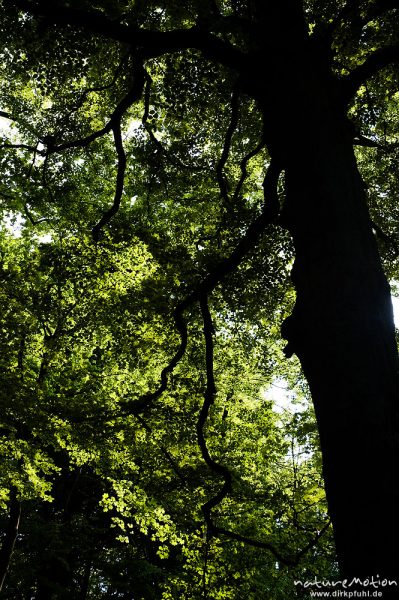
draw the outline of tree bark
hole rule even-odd
[[[287,353],[295,352],[300,360],[311,391],[318,423],[323,457],[325,484],[342,574],[348,577],[384,576],[399,581],[398,521],[399,489],[395,466],[399,455],[398,414],[398,362],[389,287],[383,273],[368,216],[364,191],[351,149],[347,143],[335,141],[330,138],[327,145],[317,147],[318,161],[307,154],[305,161],[300,156],[286,168],[287,198],[285,219],[294,241],[296,258],[292,276],[296,288],[297,298],[293,314],[284,324],[283,333],[289,342]]]
[[[289,342],[287,353],[295,352],[300,360],[311,390],[318,423],[323,456],[325,487],[334,528],[337,551],[342,574],[346,577],[382,576],[399,581],[398,521],[399,489],[395,468],[399,454],[398,417],[398,361],[389,286],[384,276],[370,223],[363,184],[357,169],[350,138],[345,121],[338,118],[319,93],[319,111],[314,105],[316,95],[307,99],[314,109],[305,120],[307,129],[297,133],[302,145],[291,144],[291,150],[285,151],[287,197],[284,209],[284,221],[293,237],[296,259],[292,275],[298,296],[292,316],[285,323],[283,333]]]
[[[296,256],[292,276],[297,295],[294,313],[283,323],[282,334],[288,340],[287,355],[294,353],[298,356],[310,387],[319,428],[326,493],[334,530],[338,558],[342,576],[349,579],[370,577],[395,580],[398,585],[383,589],[385,599],[399,597],[399,480],[396,469],[399,455],[399,366],[389,285],[384,275],[368,212],[365,189],[358,170],[353,150],[353,129],[346,116],[338,81],[328,72],[329,61],[324,49],[313,40],[290,35],[282,38],[279,52],[268,53],[268,71],[260,82],[258,70],[248,71],[246,84],[263,108],[267,144],[271,153],[285,168],[286,198],[282,214],[282,223],[292,234]],[[298,21],[298,33],[303,31],[302,23]]]

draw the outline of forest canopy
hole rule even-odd
[[[316,202],[302,218],[289,203],[294,173],[301,171],[298,198],[329,186],[318,179],[335,177],[348,145],[354,148],[370,215],[365,227],[377,244],[385,274],[395,289],[398,274],[398,158],[399,50],[397,5],[393,0],[304,2],[211,1],[71,0],[1,1],[0,200],[0,366],[2,375],[0,428],[1,594],[6,599],[173,599],[310,598],[308,590],[296,587],[294,581],[338,577],[346,561],[337,556],[330,519],[340,519],[332,482],[329,512],[323,482],[322,449],[327,481],[329,476],[328,440],[306,356],[299,341],[306,334],[296,325],[294,336],[289,314],[315,314],[308,340],[322,333],[323,322],[312,309],[300,309],[301,277],[290,279],[295,258],[305,256],[302,239],[312,240],[317,255],[319,240],[336,239],[318,253],[327,285],[317,302],[325,307],[341,284],[329,267],[335,261],[335,245],[355,255],[346,239],[358,239],[364,218],[343,239],[333,222],[350,221],[346,190],[344,209],[329,198],[332,218]],[[331,99],[331,112],[296,68],[314,56],[314,79]],[[317,345],[316,353],[329,359],[340,314],[328,311],[324,346]],[[327,112],[336,118],[345,143],[335,141],[335,126],[319,126]],[[345,388],[346,378],[332,367],[338,389]],[[332,147],[324,162],[317,162],[323,146]],[[293,224],[303,222],[305,234],[299,235]],[[314,395],[316,419],[307,379]],[[325,285],[314,280],[314,291]],[[357,282],[360,296],[368,295]]]

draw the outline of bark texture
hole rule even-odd
[[[320,42],[306,37],[299,11],[292,10],[290,21],[269,12],[266,4],[259,3],[260,24],[274,22],[281,34],[270,52],[270,37],[260,41],[256,51],[267,53],[268,68],[261,81],[258,70],[248,74],[248,85],[263,107],[268,148],[285,168],[287,198],[283,208],[282,223],[292,233],[296,255],[292,276],[298,296],[292,316],[283,325],[282,333],[288,341],[287,355],[297,354],[310,387],[319,427],[327,497],[334,530],[340,568],[343,577],[374,577],[394,579],[399,583],[399,480],[397,474],[399,451],[399,368],[389,284],[384,275],[369,217],[364,186],[357,168],[353,148],[353,129],[346,117],[346,109],[340,84],[329,71],[329,55]],[[399,598],[399,587],[384,588],[384,598]],[[289,2],[280,4],[282,10],[288,10]]]
[[[296,252],[296,259],[292,275],[297,293],[297,300],[293,314],[285,324],[282,332],[288,340],[288,353],[295,352],[299,358],[310,387],[317,417],[323,455],[325,483],[342,573],[346,576],[368,576],[377,574],[399,579],[398,524],[399,489],[396,469],[399,453],[398,418],[398,364],[389,287],[382,271],[368,216],[363,186],[348,144],[343,136],[327,146],[315,145],[318,161],[297,159],[286,170],[288,196],[285,211],[286,224],[293,236]],[[336,137],[340,130],[337,126],[330,134]]]

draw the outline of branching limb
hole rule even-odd
[[[216,535],[223,535],[227,537],[254,547],[268,550],[283,564],[290,566],[297,566],[300,560],[311,548],[315,547],[321,538],[329,528],[332,522],[329,519],[320,530],[298,553],[291,557],[283,556],[272,544],[249,538],[223,528],[217,527],[213,528]]]
[[[118,79],[127,60],[132,53],[130,48],[129,51],[124,54],[114,72],[111,80],[107,83],[103,85],[90,87],[82,90],[74,103],[70,106],[69,111],[62,119],[59,123],[60,136],[62,136],[63,132],[62,128],[64,124],[70,122],[71,116],[81,109],[90,94],[102,92],[110,89],[114,87]]]
[[[258,243],[266,227],[278,217],[279,207],[277,193],[277,187],[278,177],[281,172],[281,167],[272,160],[270,164],[264,181],[265,205],[262,214],[253,221],[248,228],[246,233],[231,254],[223,260],[196,286],[194,290],[179,303],[174,312],[174,321],[181,338],[181,343],[178,350],[170,363],[161,373],[161,386],[153,393],[145,396],[136,402],[128,403],[128,412],[141,412],[151,404],[154,400],[158,399],[167,387],[168,374],[172,372],[183,356],[187,345],[187,327],[183,316],[186,309],[196,302],[200,301],[205,296],[209,295],[226,276],[235,270],[242,261]]]
[[[135,400],[129,400],[116,412],[104,413],[91,417],[85,417],[81,419],[74,419],[75,423],[88,422],[92,420],[97,422],[102,419],[112,419],[126,414],[137,415],[142,413],[167,390],[169,376],[174,370],[184,355],[187,347],[188,339],[187,325],[183,314],[189,307],[207,297],[226,276],[235,270],[242,261],[258,243],[266,227],[275,221],[278,215],[279,207],[277,193],[277,187],[278,177],[282,168],[272,160],[269,166],[264,182],[265,204],[262,214],[254,220],[248,228],[246,233],[231,254],[219,263],[176,307],[173,312],[173,319],[180,338],[180,343],[174,355],[168,364],[162,371],[160,377],[160,384],[154,392],[150,392]]]
[[[243,67],[245,61],[243,53],[229,43],[215,35],[196,26],[190,28],[167,31],[155,31],[141,28],[134,25],[125,25],[108,18],[96,10],[88,11],[77,9],[49,0],[9,0],[11,4],[31,14],[45,17],[50,22],[62,26],[74,26],[101,35],[106,38],[129,44],[136,48],[140,48],[143,58],[153,58],[161,56],[167,53],[188,49],[197,49],[206,57],[236,70]]]
[[[370,54],[362,64],[352,70],[350,74],[343,79],[341,81],[344,99],[348,101],[352,98],[361,85],[384,68],[394,63],[399,62],[399,45],[394,45],[381,48]]]
[[[210,455],[206,442],[204,434],[204,429],[209,413],[209,411],[214,402],[216,391],[215,380],[214,376],[213,339],[214,328],[209,308],[207,296],[205,295],[200,298],[200,304],[203,321],[205,344],[206,374],[206,387],[203,405],[201,409],[197,424],[197,437],[202,456],[205,462],[212,472],[223,477],[224,481],[223,485],[215,496],[206,502],[202,507],[204,517],[209,533],[213,531],[214,527],[211,515],[212,509],[223,501],[223,500],[231,490],[232,478],[230,471],[224,466],[216,462]]]
[[[46,136],[42,140],[36,130],[24,119],[6,111],[0,110],[0,117],[13,121],[22,125],[39,138],[39,141],[48,146],[47,152],[38,149],[38,143],[33,151],[33,146],[22,144],[4,144],[0,146],[2,147],[26,149],[34,152],[35,156],[38,154],[44,156],[49,153],[60,151],[70,147],[83,146],[87,145],[95,139],[112,130],[112,123],[107,125],[104,129],[94,133],[94,138],[86,143],[84,142],[93,136],[89,136],[80,140],[63,144],[56,146],[52,137]],[[99,92],[107,90],[114,86],[120,74],[124,64],[131,53],[130,49],[129,52],[124,55],[115,71],[112,79],[109,83],[102,86],[88,88],[83,91],[75,106],[73,106],[67,118],[72,114],[81,108],[88,95],[93,92]]]
[[[96,225],[92,229],[93,239],[97,242],[99,239],[101,229],[110,222],[112,218],[119,210],[124,188],[124,181],[127,162],[122,140],[121,125],[120,120],[113,128],[115,147],[118,159],[116,186],[113,204],[102,216]]]
[[[231,146],[232,138],[238,124],[239,112],[239,90],[238,86],[235,86],[232,93],[231,102],[231,118],[229,126],[227,130],[220,159],[216,167],[216,171],[217,179],[220,190],[221,196],[226,206],[231,206],[231,201],[229,197],[228,185],[227,180],[223,172],[223,170],[227,162]]]
[[[27,203],[25,203],[23,207],[26,215],[28,219],[33,226],[35,226],[41,223],[48,221],[48,217],[42,217],[38,219],[35,219],[31,212]]]
[[[134,73],[134,81],[130,90],[119,103],[114,110],[107,124],[101,129],[83,138],[57,145],[50,146],[47,151],[50,153],[56,153],[67,149],[80,147],[83,148],[88,146],[94,141],[110,132],[120,124],[122,118],[126,112],[136,101],[140,100],[143,92],[145,79],[144,76],[144,69],[141,61],[137,58]]]

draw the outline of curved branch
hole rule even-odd
[[[222,501],[231,490],[232,482],[232,477],[228,468],[216,462],[210,455],[206,442],[204,434],[204,427],[208,417],[210,408],[213,405],[216,394],[213,363],[213,339],[214,329],[208,303],[208,297],[205,295],[200,298],[200,304],[203,321],[205,342],[206,382],[207,380],[204,400],[197,423],[197,437],[202,456],[209,469],[215,473],[223,477],[224,481],[223,485],[215,496],[202,505],[202,511],[209,531],[212,532],[214,527],[211,515],[212,509],[222,502]]]
[[[174,323],[180,337],[180,343],[176,352],[167,366],[162,370],[160,378],[161,382],[158,388],[154,392],[146,394],[137,400],[127,402],[125,406],[121,409],[121,413],[137,415],[144,411],[147,408],[165,392],[167,388],[169,375],[171,374],[184,355],[187,347],[188,336],[187,327],[183,314],[186,307],[181,302],[174,311],[173,315]]]
[[[86,11],[72,8],[50,0],[10,0],[13,5],[31,14],[43,16],[52,23],[62,26],[74,26],[82,28],[90,32],[99,34],[107,38],[130,44],[141,51],[143,58],[154,58],[168,53],[186,49],[198,49],[205,57],[237,70],[243,66],[244,56],[242,52],[227,42],[212,34],[195,26],[187,29],[179,29],[161,32],[140,28],[134,25],[127,25],[111,20],[98,11]]]
[[[345,100],[349,101],[360,87],[363,84],[370,78],[386,67],[396,62],[399,62],[399,45],[394,45],[381,48],[370,54],[362,64],[352,70],[350,74],[341,80]]]
[[[133,85],[126,95],[122,99],[115,108],[107,124],[102,129],[95,132],[86,137],[61,144],[49,146],[48,151],[50,154],[62,151],[67,149],[79,147],[86,147],[94,141],[110,132],[120,125],[121,119],[129,108],[136,102],[141,99],[145,82],[144,69],[141,61],[138,57],[135,63],[136,68],[134,72],[134,80]]]
[[[92,233],[93,239],[97,242],[99,239],[101,229],[110,222],[112,218],[119,210],[124,188],[124,181],[127,161],[123,145],[120,121],[113,128],[115,147],[118,158],[118,166],[117,171],[116,186],[113,204],[102,216],[96,225],[92,229]]]
[[[222,476],[224,480],[223,485],[218,492],[201,507],[207,527],[207,535],[221,533],[242,541],[245,541],[239,534],[235,534],[221,528],[216,527],[212,519],[212,509],[222,502],[225,497],[231,492],[232,486],[232,476],[228,468],[218,463],[211,457],[205,440],[204,431],[205,424],[209,415],[209,411],[214,402],[217,390],[216,390],[214,374],[214,351],[213,340],[214,328],[207,297],[208,296],[204,295],[200,299],[200,304],[203,321],[203,327],[205,342],[206,378],[206,388],[203,403],[197,423],[197,437],[202,456],[209,469],[218,475]],[[286,563],[286,559],[274,548],[272,544],[258,542],[253,542],[259,547],[268,548],[282,562]]]

